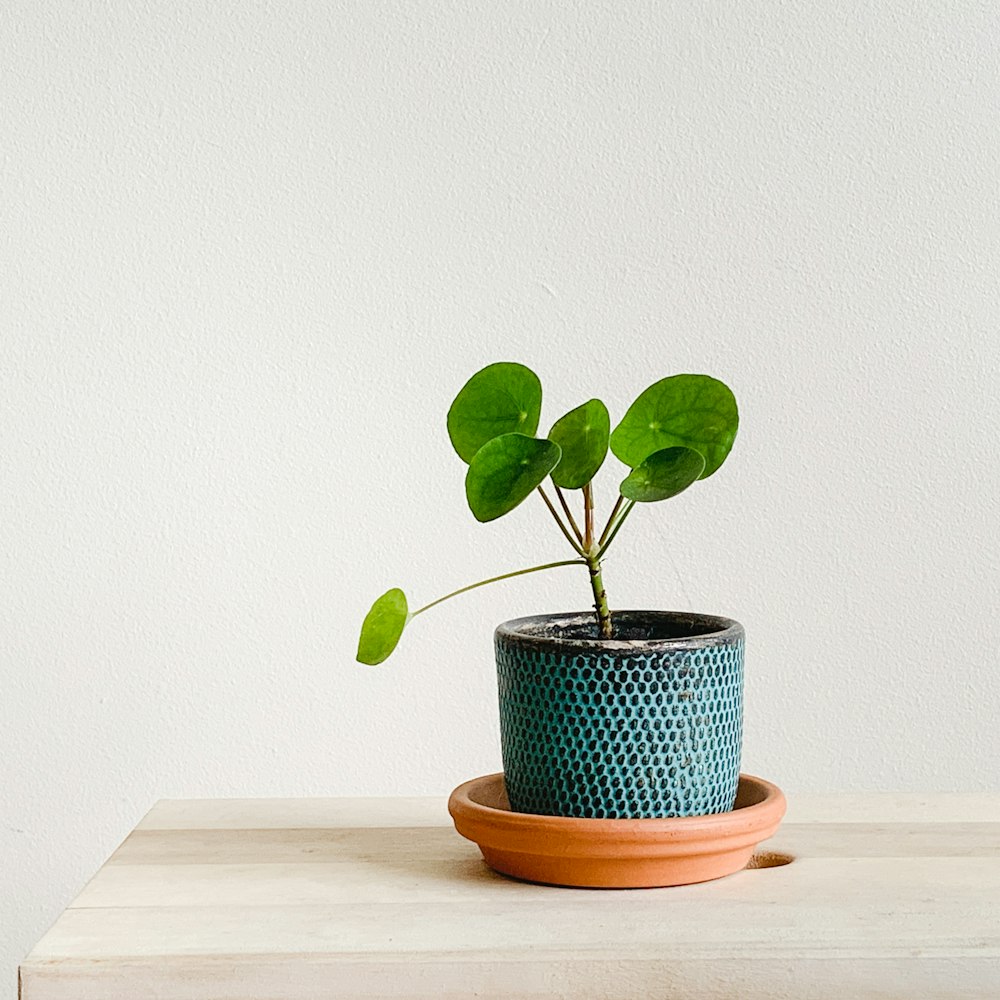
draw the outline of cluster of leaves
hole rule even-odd
[[[589,400],[558,419],[545,437],[537,437],[543,392],[537,375],[521,364],[503,362],[487,366],[472,377],[457,395],[447,415],[448,434],[458,455],[468,466],[464,485],[470,510],[479,522],[490,522],[517,508],[532,492],[539,491],[579,558],[569,561],[589,564],[591,576],[633,505],[667,500],[718,470],[732,447],[739,424],[735,396],[724,383],[705,375],[683,374],[661,379],[642,392],[612,431],[608,408],[598,399]],[[362,663],[380,663],[392,652],[407,622],[426,607],[410,613],[404,593],[396,587],[380,597],[365,619],[357,655]],[[604,463],[609,450],[630,470],[620,483],[618,499],[601,535],[592,530],[592,480]],[[578,529],[562,491],[583,491],[586,529]],[[564,523],[542,488],[550,478],[570,525]]]
[[[721,466],[732,446],[739,422],[734,394],[721,382],[705,375],[678,375],[659,380],[636,399],[612,433],[607,406],[593,398],[557,420],[546,438],[535,437],[541,415],[542,389],[538,377],[524,365],[497,362],[474,375],[457,396],[448,414],[448,432],[457,453],[469,466],[466,478],[467,501],[477,521],[491,521],[513,510],[550,476],[556,487],[575,491],[588,485],[604,463],[608,450],[632,470],[620,485],[620,494],[629,501],[653,502],[673,497],[696,481],[709,477]]]

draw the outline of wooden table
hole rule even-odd
[[[661,890],[597,891],[546,888],[507,880],[487,870],[474,847],[453,832],[441,799],[165,801],[151,811],[27,958],[20,971],[23,1000],[250,1000],[308,1000],[338,997],[768,997],[1000,997],[1000,796],[853,796],[791,800],[787,822],[764,850],[796,859],[787,865],[747,870],[718,882]]]

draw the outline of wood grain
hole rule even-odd
[[[795,858],[790,864],[745,871],[718,882],[660,890],[598,891],[544,888],[503,879],[484,866],[475,847],[453,833],[440,800],[275,800],[164,802],[151,811],[27,958],[21,969],[22,1000],[121,1000],[155,996],[163,1000],[314,1000],[339,997],[812,997],[1000,997],[1000,796],[951,797],[946,810],[913,795],[792,800],[792,817],[763,849]]]

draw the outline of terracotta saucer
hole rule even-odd
[[[741,774],[735,807],[731,812],[704,816],[657,819],[596,819],[559,817],[511,812],[501,772],[467,781],[452,792],[448,806],[459,834],[478,844],[487,864],[498,872],[524,880],[562,886],[613,888],[663,887],[712,880],[744,869],[758,844],[775,833],[785,812],[785,798],[778,786],[757,777]]]

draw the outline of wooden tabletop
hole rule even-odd
[[[1000,796],[893,796],[790,797],[788,818],[779,833],[761,849],[767,860],[795,859],[788,864],[747,870],[717,882],[668,889],[612,891],[545,888],[508,880],[486,869],[475,847],[454,833],[442,799],[377,799],[164,801],[153,808],[26,959],[20,970],[22,1000],[313,1000],[338,997],[708,998],[1000,997]]]

